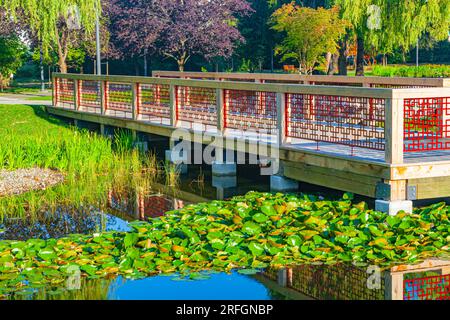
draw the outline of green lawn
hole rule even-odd
[[[8,105],[7,105],[0,105],[0,137],[13,129],[15,135],[31,135],[46,133],[53,133],[55,134],[62,129],[69,130],[64,122],[47,114],[43,106]]]
[[[35,96],[31,97],[26,99],[26,100],[33,101],[52,101],[52,96]]]

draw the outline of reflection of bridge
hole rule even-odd
[[[279,155],[283,170],[271,179],[274,189],[296,187],[290,179],[320,185],[385,200],[378,202],[380,210],[394,204],[408,208],[410,200],[450,196],[450,140],[450,91],[448,79],[421,79],[321,76],[187,73],[159,73],[154,77],[97,76],[66,74],[54,74],[54,105],[47,109],[53,114],[90,122],[169,137],[179,127],[188,131],[186,139],[194,142],[198,133],[204,133],[202,143],[207,144],[219,136],[236,139],[229,148],[270,157],[254,147],[255,143],[280,146]]]
[[[294,266],[279,270],[269,269],[265,271],[264,275],[289,289],[293,289],[316,299],[339,300],[450,300],[450,262],[434,259],[429,259],[422,263],[411,265],[399,265],[383,271],[373,266],[356,266],[349,263],[343,263],[332,265],[320,264],[322,265],[307,264]]]

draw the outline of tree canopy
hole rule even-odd
[[[249,4],[244,0],[212,0],[208,1],[192,0],[153,0],[147,1],[133,0],[129,1],[121,0],[113,0],[112,12],[112,20],[115,32],[115,37],[122,45],[122,50],[134,53],[141,53],[146,49],[157,49],[159,53],[166,57],[174,59],[177,63],[180,70],[184,70],[185,63],[195,54],[200,55],[208,60],[214,57],[230,57],[238,41],[243,40],[237,27],[236,16],[245,14],[251,10]]]
[[[311,74],[317,63],[321,62],[325,53],[336,53],[338,46],[337,40],[345,31],[346,23],[338,17],[339,11],[337,7],[330,9],[319,8],[315,9],[297,6],[292,3],[283,6],[274,13],[272,20],[274,24],[273,28],[278,31],[285,32],[285,37],[281,44],[277,49],[282,56],[283,60],[292,58],[298,61],[301,73]]]
[[[52,44],[54,44],[58,36],[58,31],[56,27],[62,17],[68,19],[70,14],[76,14],[80,26],[88,33],[93,32],[97,13],[101,12],[100,0],[0,0],[0,8],[2,8],[13,18],[17,18],[19,13],[21,13],[21,17],[26,19],[28,26],[36,35],[43,47],[44,51],[48,51]]]

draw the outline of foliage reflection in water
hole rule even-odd
[[[284,300],[289,298],[269,288],[252,276],[244,275],[233,272],[232,274],[204,272],[195,279],[181,278],[176,275],[163,275],[150,277],[138,280],[130,280],[121,276],[109,279],[81,279],[78,288],[71,288],[66,286],[54,287],[49,286],[19,293],[9,296],[8,299],[15,300],[131,300],[223,300],[231,299],[256,300]]]

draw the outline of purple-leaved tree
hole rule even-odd
[[[230,57],[237,43],[244,40],[237,28],[237,17],[250,13],[252,10],[248,2],[244,0],[112,0],[112,14],[111,21],[114,26],[113,35],[117,44],[124,52],[141,55],[145,52],[152,50],[176,61],[180,71],[184,71],[187,62],[194,54],[209,59],[216,57]]]

